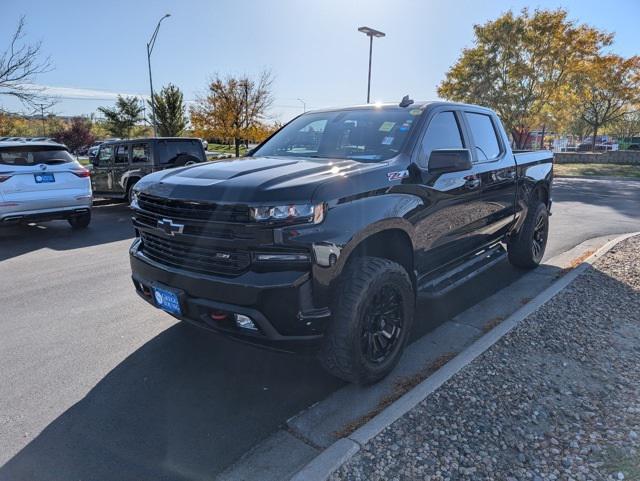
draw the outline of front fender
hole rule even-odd
[[[324,299],[328,296],[331,287],[341,274],[352,253],[363,241],[380,232],[391,230],[400,230],[407,234],[413,244],[415,226],[409,220],[413,212],[424,204],[420,198],[410,194],[395,193],[361,198],[329,205],[324,222],[318,225],[299,228],[293,227],[281,230],[282,242],[288,245],[295,245],[312,249],[314,256],[312,267],[315,291]]]

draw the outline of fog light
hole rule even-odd
[[[251,330],[256,331],[258,330],[256,326],[251,318],[247,316],[239,314],[236,314],[236,324],[239,328]]]

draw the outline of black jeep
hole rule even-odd
[[[104,197],[116,197],[129,198],[133,186],[144,176],[150,173],[169,168],[190,165],[206,161],[206,155],[201,140],[194,138],[147,138],[107,141],[101,144],[94,156],[90,157],[92,164],[92,185],[94,194]]]

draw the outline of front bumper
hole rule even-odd
[[[153,286],[167,287],[179,293],[182,313],[178,318],[241,341],[284,351],[301,351],[317,347],[330,317],[330,309],[313,307],[310,272],[281,270],[265,272],[248,271],[237,276],[204,275],[166,266],[146,257],[140,249],[140,239],[136,239],[130,249],[130,259],[133,282],[137,292],[143,299],[155,306],[152,290]],[[232,316],[222,321],[212,319],[211,312],[238,314],[250,317],[258,329],[254,330],[244,329],[237,326]]]

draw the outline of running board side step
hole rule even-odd
[[[418,287],[418,295],[434,298],[442,296],[460,286],[505,259],[507,255],[506,251],[502,245],[498,244],[475,254],[468,259],[443,273],[420,281]]]

